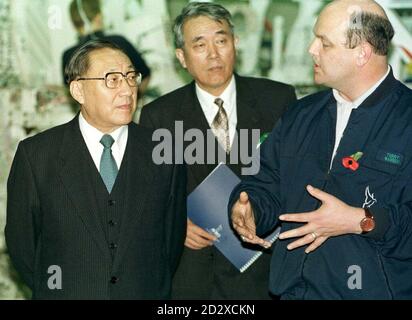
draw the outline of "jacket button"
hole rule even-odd
[[[115,284],[119,281],[119,278],[114,276],[110,279],[110,283]]]
[[[116,249],[117,248],[117,244],[113,243],[110,244],[110,249]]]
[[[116,201],[114,200],[109,200],[108,203],[109,206],[114,206],[116,203]]]
[[[114,227],[116,224],[117,223],[112,220],[111,220],[108,222],[110,226]]]

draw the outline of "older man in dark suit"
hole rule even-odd
[[[102,40],[93,40],[83,45],[73,56],[66,69],[71,94],[81,105],[81,111],[71,122],[51,129],[21,142],[14,159],[8,182],[8,197],[6,235],[7,246],[14,265],[37,299],[166,299],[170,297],[171,280],[183,247],[186,226],[185,171],[182,166],[168,165],[155,165],[152,159],[152,132],[131,122],[136,107],[137,89],[141,77],[122,50],[115,45]]]
[[[235,40],[230,12],[218,4],[193,2],[188,5],[176,19],[174,27],[176,55],[182,65],[193,77],[195,81],[164,96],[144,107],[141,116],[141,124],[148,127],[174,130],[176,121],[183,121],[184,130],[199,129],[207,136],[207,130],[213,130],[220,147],[226,151],[228,165],[235,173],[240,174],[242,166],[229,160],[236,134],[240,129],[260,129],[261,133],[269,132],[286,107],[296,99],[293,87],[281,83],[268,80],[243,77],[234,74],[235,53]],[[172,299],[270,299],[268,291],[270,250],[259,259],[245,273],[240,273],[212,244],[216,238],[189,220],[184,252],[173,282]],[[195,164],[188,166],[188,177],[187,192],[191,192],[201,183],[216,166],[216,164]],[[255,148],[249,136],[246,146],[250,150]],[[245,144],[245,140],[238,143]]]

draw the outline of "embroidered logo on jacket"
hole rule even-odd
[[[372,193],[371,195],[370,190],[368,185],[365,190],[365,200],[362,206],[362,208],[369,208],[373,206],[377,201],[374,196],[374,193]]]
[[[383,161],[391,164],[400,166],[401,165],[403,160],[403,156],[402,155],[398,153],[388,152],[381,150],[379,152],[378,150],[377,157],[376,155],[377,160]]]

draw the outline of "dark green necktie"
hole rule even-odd
[[[111,135],[104,134],[100,141],[104,148],[102,154],[100,164],[100,173],[103,180],[109,193],[111,193],[113,186],[115,182],[118,171],[117,165],[114,158],[112,154],[111,146],[113,145],[114,141]]]

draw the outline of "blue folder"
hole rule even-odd
[[[187,205],[189,219],[194,223],[204,229],[218,238],[214,244],[227,259],[242,273],[259,258],[262,253],[263,247],[242,242],[237,234],[230,225],[227,210],[228,203],[230,195],[235,186],[240,182],[240,179],[233,173],[229,167],[221,162],[210,175],[188,196]],[[276,240],[281,228],[277,228],[264,239],[272,243]]]

